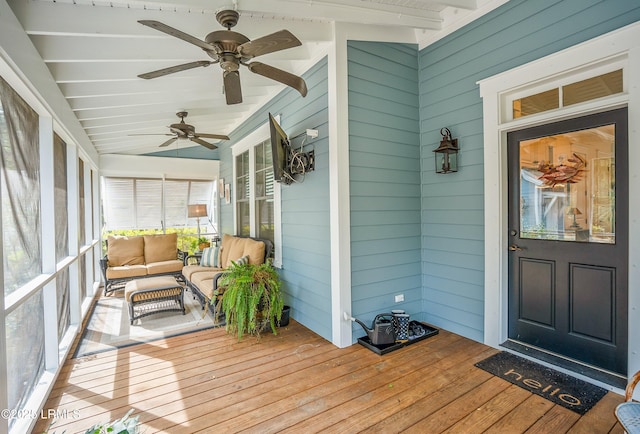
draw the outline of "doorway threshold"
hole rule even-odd
[[[500,346],[531,357],[568,370],[586,377],[611,386],[624,390],[627,384],[627,378],[621,375],[606,371],[569,359],[559,356],[549,352],[538,349],[532,346],[523,344],[512,340],[506,340]]]

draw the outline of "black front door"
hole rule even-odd
[[[509,339],[518,343],[624,376],[627,371],[627,260],[628,255],[627,144],[627,108],[605,112],[508,133],[509,187]]]

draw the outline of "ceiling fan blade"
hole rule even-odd
[[[168,146],[177,140],[177,137],[173,137],[160,145],[159,147],[164,147]]]
[[[303,97],[307,95],[307,89],[305,81],[300,77],[285,71],[260,62],[254,62],[246,64],[250,71],[279,82],[298,90]]]
[[[138,75],[139,78],[147,79],[151,79],[182,71],[199,67],[206,67],[215,62],[211,61],[197,61],[179,65],[178,65],[142,74]]]
[[[213,150],[217,149],[217,146],[200,139],[196,137],[191,137],[190,140],[203,146],[211,150]]]
[[[240,103],[242,102],[242,96],[240,79],[239,75],[239,71],[225,71],[223,75],[224,83],[224,90],[226,98],[226,101],[228,105]]]
[[[238,51],[244,58],[251,58],[269,53],[278,51],[302,45],[300,41],[290,32],[287,30],[282,30],[272,34],[250,41],[238,46]]]
[[[229,140],[229,137],[225,135],[212,134],[206,133],[198,133],[194,136],[197,138],[201,138],[200,137],[217,139],[224,140]]]
[[[153,20],[140,20],[139,23],[154,29],[170,35],[183,40],[187,42],[197,46],[207,51],[214,51],[214,48],[208,43],[188,34],[167,25],[157,21]]]

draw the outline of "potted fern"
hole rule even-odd
[[[277,335],[277,325],[281,318],[284,304],[279,276],[273,267],[268,263],[258,265],[246,263],[234,263],[227,270],[221,280],[220,285],[225,288],[222,300],[222,309],[226,318],[226,328],[227,332],[236,334],[239,341],[246,334],[251,334],[259,337],[261,331],[270,326],[273,333]],[[216,302],[214,297],[211,302]]]

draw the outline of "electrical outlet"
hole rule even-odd
[[[400,295],[395,295],[395,301],[396,303],[403,302],[404,300],[404,295],[402,294],[398,294]]]

